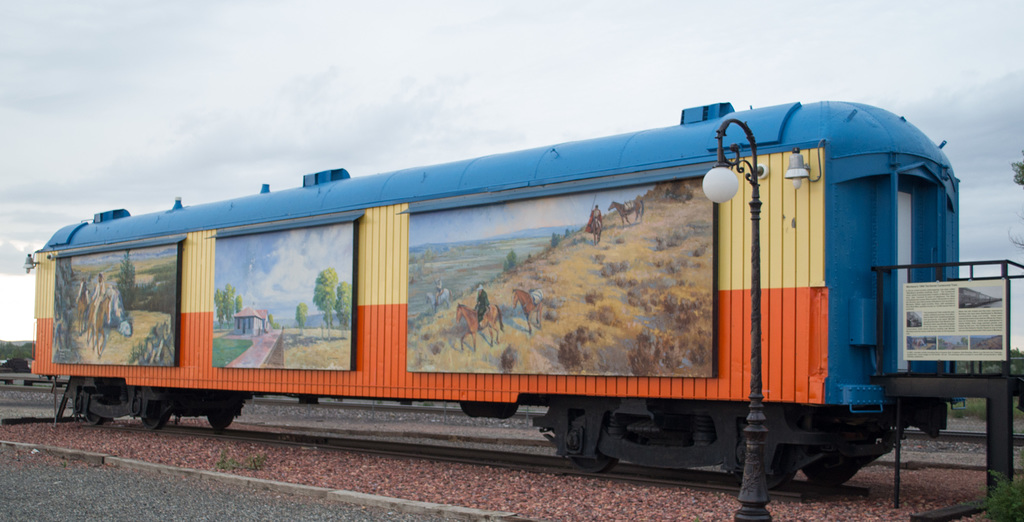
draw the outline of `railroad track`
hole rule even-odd
[[[109,425],[89,426],[90,429],[113,430],[124,432],[156,434],[161,436],[200,437],[251,443],[258,443],[361,453],[400,459],[416,459],[495,467],[531,472],[594,478],[614,482],[671,487],[683,487],[695,490],[736,494],[739,489],[738,480],[732,475],[719,472],[692,470],[669,470],[620,464],[607,473],[595,474],[580,472],[566,459],[558,456],[475,448],[389,440],[343,437],[321,434],[298,433],[294,431],[265,431],[229,429],[217,434],[210,428],[194,426],[169,426],[155,431],[131,424],[113,424]],[[809,499],[833,496],[868,496],[868,488],[845,486],[827,488],[799,481],[795,481],[771,492],[772,499],[778,501],[802,502]],[[482,439],[459,436],[447,436],[445,440],[457,444],[463,442],[483,443]]]
[[[52,390],[54,381],[51,377],[32,374],[4,372],[0,374],[0,390],[38,392],[48,392]],[[57,378],[58,388],[63,389],[67,383],[67,379]]]
[[[420,403],[414,404],[380,403],[370,400],[335,400],[329,399],[315,403],[304,403],[293,397],[277,396],[258,396],[251,401],[255,405],[278,406],[297,406],[319,408],[357,410],[381,412],[446,415],[448,414],[463,415],[457,403]],[[0,391],[11,391],[49,393],[54,390],[53,381],[47,377],[30,374],[0,373]],[[960,442],[976,444],[985,444],[987,440],[986,432],[943,430],[935,440],[917,429],[909,428],[905,430],[906,440],[928,440],[946,442]],[[546,408],[541,407],[522,407],[513,417],[526,420],[545,414]],[[1024,446],[1024,434],[1014,434],[1014,446]],[[61,394],[67,381],[58,379],[56,390]]]

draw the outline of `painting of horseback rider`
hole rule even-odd
[[[478,322],[482,322],[490,306],[489,300],[486,292],[482,284],[477,286],[477,300],[475,308],[478,318]]]
[[[714,206],[708,199],[691,197],[700,190],[700,179],[683,179],[552,195],[545,188],[541,195],[442,209],[425,208],[409,215],[408,295],[405,362],[408,372],[533,375],[676,376],[713,376],[715,371],[712,314],[680,316],[679,310],[714,302],[713,264],[706,256],[714,240]],[[451,290],[451,308],[439,293]]]
[[[175,243],[127,250],[117,250],[58,257],[55,268],[57,275],[54,291],[55,333],[63,333],[54,339],[53,362],[65,364],[85,364],[171,366],[176,362],[176,338],[173,319],[178,313],[178,269],[179,245]],[[166,344],[159,354],[146,357],[144,340],[136,332],[152,332],[158,327],[163,334],[161,338]]]
[[[586,232],[593,234],[595,246],[598,242],[599,243],[603,226],[603,217],[599,205],[595,205],[592,211],[591,211],[589,219],[585,229]]]

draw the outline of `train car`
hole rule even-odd
[[[158,429],[172,416],[205,416],[216,430],[227,427],[253,393],[408,401],[455,401],[473,416],[508,417],[522,404],[548,407],[535,422],[562,454],[582,469],[601,472],[620,460],[648,466],[678,468],[717,465],[741,473],[750,378],[750,186],[729,202],[714,205],[702,192],[701,180],[717,158],[716,131],[726,117],[745,121],[756,137],[759,161],[766,169],[761,184],[762,375],[768,431],[764,455],[770,484],[781,484],[802,469],[811,481],[838,485],[894,446],[897,418],[884,389],[869,382],[876,370],[876,281],[872,266],[958,261],[958,183],[942,150],[902,117],[859,103],[789,104],[737,112],[727,103],[685,109],[678,125],[443,164],[353,178],[344,168],[304,175],[301,187],[273,192],[265,185],[249,197],[189,207],[178,200],[169,210],[136,216],[123,209],[100,212],[90,221],[63,227],[36,254],[36,374],[69,376],[75,413],[94,423],[129,414]],[[908,398],[901,422],[935,433],[945,425],[946,401],[940,398]],[[795,184],[785,175],[791,160],[806,166],[809,177]],[[751,151],[741,132],[724,138],[743,155]],[[889,371],[907,364],[893,351],[881,361]]]

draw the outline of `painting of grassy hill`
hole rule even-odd
[[[118,250],[58,258],[56,266],[53,363],[140,366],[175,366],[178,358],[177,328],[179,285],[178,281],[179,247],[177,243],[168,245]]]
[[[668,376],[709,377],[714,375],[713,297],[714,293],[713,206],[702,194],[698,179],[670,182],[413,215],[410,221],[409,323],[407,343],[409,372],[438,372],[627,376]],[[600,211],[602,224],[599,235],[590,224],[595,207]]]

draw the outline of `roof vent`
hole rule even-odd
[[[94,224],[96,224],[126,217],[130,217],[130,213],[124,209],[115,209],[117,210],[112,210],[94,214]]]
[[[308,174],[303,177],[303,187],[308,187],[351,178],[347,170],[343,168],[339,169],[329,170],[313,174]]]
[[[179,196],[175,198],[175,202],[172,208],[172,212],[174,210],[179,210],[183,208],[182,201],[181,203],[182,198]]]
[[[270,185],[268,184],[262,184],[262,185],[261,189],[259,193],[261,194],[265,194],[270,193]]]
[[[686,109],[682,111],[680,124],[683,125],[718,119],[734,112],[731,103],[717,103],[719,104],[708,105]]]

